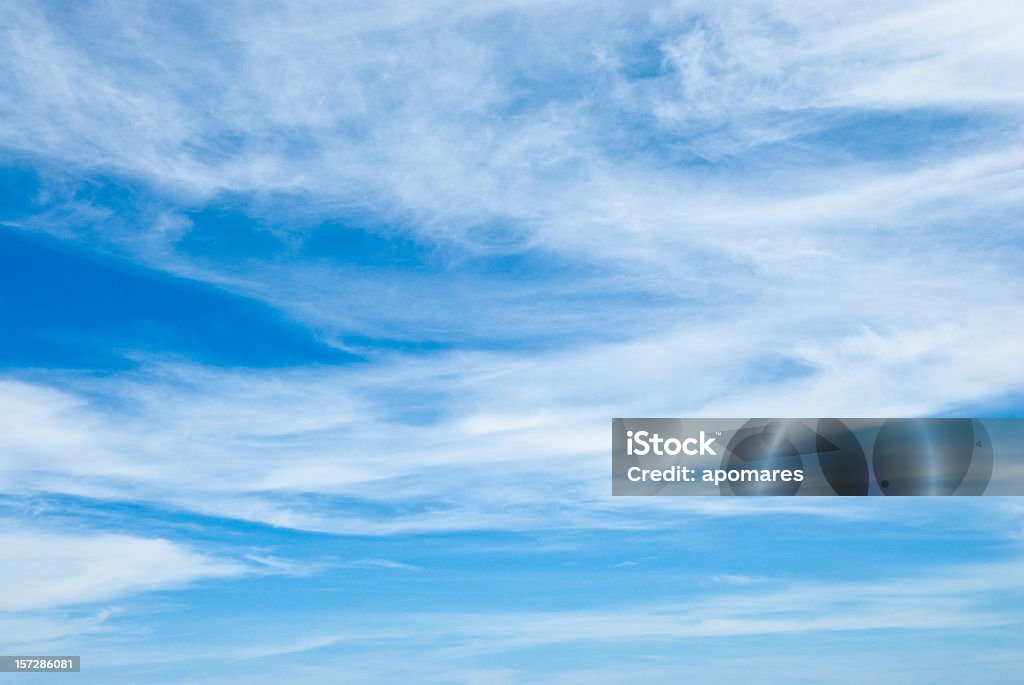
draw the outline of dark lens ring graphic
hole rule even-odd
[[[870,467],[864,446],[840,419],[816,419],[813,427],[800,420],[750,419],[733,435],[723,456],[721,468],[732,476],[718,487],[723,495],[794,495],[803,488],[802,494],[861,496],[870,494],[899,495],[981,495],[991,481],[993,453],[990,437],[983,425],[975,419],[888,419],[880,426],[872,446]],[[804,469],[812,475],[806,482],[744,480],[740,475],[755,469]]]
[[[991,478],[992,464],[992,447],[988,434],[980,422],[970,419],[890,419],[882,425],[875,440],[872,463],[876,483],[885,495],[934,495],[981,494]]]

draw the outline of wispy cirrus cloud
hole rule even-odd
[[[180,590],[197,583],[235,579],[254,570],[253,566],[222,556],[209,554],[182,543],[160,538],[106,531],[45,528],[23,517],[2,517],[0,521],[0,543],[4,549],[4,562],[0,568],[0,648],[13,655],[46,648],[64,651],[90,637],[108,635],[115,631],[111,618],[119,613],[118,604],[128,598],[155,591]]]
[[[994,326],[1013,327],[1009,321],[973,328],[952,327],[887,339],[869,330],[832,352],[815,345],[800,351],[807,370],[790,379],[758,378],[759,366],[740,376],[730,367],[730,345],[700,340],[689,355],[676,356],[689,342],[647,341],[572,354],[532,355],[446,355],[341,369],[237,371],[158,365],[99,379],[62,373],[36,374],[36,381],[7,382],[1,388],[4,491],[19,498],[56,492],[103,500],[135,500],[289,527],[352,533],[389,534],[417,531],[479,529],[524,530],[556,524],[571,527],[673,526],[672,507],[705,515],[757,514],[765,505],[736,501],[624,502],[607,500],[607,416],[655,415],[669,405],[682,415],[752,415],[759,410],[779,415],[857,415],[867,407],[887,415],[940,413],[966,400],[1011,390],[1018,381],[1004,366],[1019,353],[990,336]],[[871,515],[868,504],[786,502],[771,511],[857,518]],[[719,397],[701,403],[691,387],[715,387]],[[574,505],[552,510],[549,502],[568,498]],[[986,349],[984,365],[972,365],[973,356]],[[684,387],[665,379],[688,378]]]
[[[321,664],[337,663],[357,683],[374,679],[397,680],[401,671],[392,655],[413,649],[428,680],[443,679],[442,674],[500,669],[503,654],[520,658],[508,676],[514,679],[528,675],[521,658],[525,654],[546,664],[546,672],[535,677],[536,682],[567,682],[592,676],[591,669],[603,667],[612,675],[631,654],[661,655],[641,661],[640,668],[695,669],[707,673],[730,674],[731,666],[762,659],[776,667],[788,661],[782,657],[770,658],[771,650],[798,639],[813,647],[814,658],[804,656],[805,665],[822,668],[831,663],[840,682],[865,665],[860,650],[843,651],[879,630],[898,637],[900,643],[941,645],[956,656],[936,656],[939,660],[965,658],[1003,683],[1020,655],[974,663],[963,652],[964,647],[946,640],[967,630],[983,635],[991,629],[1019,635],[1018,607],[1024,588],[1019,559],[986,564],[949,565],[915,570],[915,575],[897,575],[856,582],[816,582],[765,578],[755,585],[731,580],[716,589],[680,590],[675,601],[650,602],[641,597],[628,604],[575,610],[406,613],[359,616],[360,632],[341,630],[326,617],[313,618],[319,625],[305,625],[293,640],[262,644],[262,635],[231,637],[232,642],[215,655],[201,650],[187,658],[199,661],[213,658],[243,661],[274,655],[319,652]],[[687,649],[696,640],[726,640],[744,638],[746,648],[728,660]],[[588,659],[550,662],[545,652],[554,647],[567,654],[588,654]],[[930,670],[917,663],[905,673],[912,682],[927,682]],[[895,667],[899,660],[886,649],[872,653],[872,659]],[[785,682],[774,668],[765,675],[773,682]],[[156,664],[168,656],[154,653],[147,656]],[[120,656],[101,656],[117,663]],[[622,682],[617,677],[597,682]],[[292,671],[311,679],[317,675]],[[146,658],[136,654],[126,660]]]
[[[13,556],[0,633],[25,638],[9,648],[89,646],[101,681],[227,682],[220,655],[245,682],[675,682],[749,682],[751,673],[789,683],[823,673],[857,684],[872,667],[902,682],[1017,682],[1021,569],[1016,561],[939,569],[924,563],[965,547],[978,557],[1020,542],[1020,512],[1007,502],[774,501],[608,497],[607,419],[624,415],[933,415],[1001,405],[1024,389],[1020,260],[1023,76],[1019,2],[906,4],[694,3],[391,2],[365,7],[314,2],[278,4],[5,4],[0,28],[0,223],[29,242],[44,232],[95,266],[58,269],[42,248],[13,253],[8,263],[53,276],[53,288],[7,273],[0,305],[16,307],[0,332],[0,494],[17,509],[53,500],[38,518],[20,510],[7,527]],[[133,608],[123,624],[105,609],[142,593],[176,588],[180,620]],[[42,341],[52,346],[25,359],[6,352]],[[102,297],[123,316],[104,319],[89,298]],[[106,277],[126,265],[161,279]],[[232,605],[239,587],[266,604]],[[711,555],[723,564],[687,574]],[[120,363],[94,363],[85,346]],[[158,519],[176,535],[143,530]],[[515,565],[493,549],[516,547]],[[200,589],[218,582],[216,602]]]
[[[63,532],[38,532],[21,529],[0,534],[0,541],[5,547],[5,562],[0,573],[0,613],[41,609],[112,600],[121,596],[158,589],[179,587],[198,580],[236,576],[246,572],[246,567],[236,562],[215,559],[170,541],[106,533],[75,535]],[[13,521],[5,518],[6,527]]]
[[[827,15],[800,4],[711,8],[685,2],[600,8],[522,3],[473,8],[457,4],[358,12],[311,3],[246,12],[196,7],[187,31],[167,8],[62,15],[44,5],[12,8],[6,52],[6,148],[45,167],[64,166],[64,181],[43,181],[39,194],[48,210],[18,218],[21,229],[49,230],[271,303],[334,345],[373,354],[380,340],[474,348],[528,343],[577,349],[654,335],[664,349],[683,356],[685,335],[747,342],[729,349],[733,368],[757,364],[764,355],[834,357],[866,383],[884,382],[871,364],[841,358],[840,351],[865,334],[890,339],[926,336],[943,327],[988,328],[985,346],[1010,347],[1012,340],[1000,325],[1020,322],[1016,232],[1021,178],[1019,48],[1008,32],[1019,10],[1013,3],[993,3],[980,13],[955,3],[888,6],[837,5]],[[253,235],[273,238],[271,255],[253,256],[243,247],[217,252],[186,247],[189,237],[217,240],[218,233],[195,218],[195,209],[219,203],[243,212]],[[77,175],[105,173],[149,189],[131,198],[132,216],[68,191]],[[353,248],[325,249],[318,240],[356,235],[383,238],[379,262],[352,263]],[[985,374],[977,395],[1000,395],[1020,383]],[[994,356],[965,344],[960,354],[979,366]],[[675,321],[681,334],[657,337],[658,321]],[[930,392],[907,384],[917,406]],[[505,275],[508,256],[521,260],[513,277]],[[703,349],[705,366],[718,363]]]

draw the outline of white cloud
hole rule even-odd
[[[180,587],[199,580],[237,576],[247,569],[238,563],[215,559],[170,541],[107,533],[78,535],[54,532],[38,532],[21,528],[15,531],[0,533],[0,542],[4,549],[4,562],[0,567],[0,612],[21,612],[114,600],[122,596],[155,590]]]
[[[769,179],[730,176],[608,152],[607,138],[632,135],[620,117],[655,121],[653,133],[669,148],[691,149],[703,158],[728,157],[767,140],[789,139],[822,127],[816,116],[829,108],[880,110],[940,107],[988,113],[993,107],[1018,124],[1024,89],[1020,74],[1024,56],[1011,30],[1021,17],[1018,3],[988,3],[982,12],[964,3],[924,3],[907,6],[844,4],[823,14],[807,4],[754,4],[726,8],[688,3],[604,7],[510,3],[478,8],[438,4],[427,10],[399,2],[388,5],[391,18],[308,2],[253,10],[199,7],[185,29],[157,6],[132,12],[98,5],[94,17],[62,17],[19,5],[11,8],[6,53],[6,144],[14,149],[139,178],[206,199],[222,191],[296,193],[306,208],[327,217],[358,207],[393,219],[412,218],[413,230],[430,239],[496,252],[527,244],[570,253],[621,251],[623,242],[680,238],[681,225],[702,236],[738,207],[753,215],[742,227],[752,231],[775,206],[820,225],[823,216],[852,204],[859,213],[882,205],[881,197],[866,205],[845,185],[897,185],[913,176],[880,165],[832,164],[777,162]],[[1008,126],[998,139],[928,155],[912,172],[924,172],[1019,146],[1017,127]],[[628,53],[645,46],[659,55],[650,78],[631,78]],[[786,187],[811,197],[809,203],[766,201],[762,190],[784,195]],[[107,31],[85,41],[74,22],[102,22]],[[696,116],[731,131],[712,135],[687,123]],[[497,219],[511,223],[508,235],[498,236],[480,228]],[[909,197],[933,187],[924,176]],[[568,85],[583,82],[592,87],[560,94]],[[204,31],[215,26],[221,41],[209,42]],[[519,22],[506,21],[513,7]],[[119,58],[129,50],[136,62]]]
[[[67,647],[92,635],[107,630],[106,621],[113,613],[109,610],[103,610],[87,616],[76,616],[44,614],[40,615],[34,612],[0,613],[0,647],[8,654],[27,654],[41,649]]]
[[[132,226],[106,214],[89,219],[81,200],[68,201],[90,237],[152,265],[208,281],[270,302],[344,347],[353,336],[452,341],[565,339],[569,345],[650,334],[647,316],[634,320],[638,301],[643,315],[689,319],[729,317],[747,352],[818,341],[830,348],[868,324],[882,334],[931,330],[955,311],[993,312],[992,318],[1018,320],[1020,295],[1013,221],[1021,206],[1021,48],[1010,38],[1020,12],[1018,3],[987,3],[983,12],[963,3],[841,4],[824,13],[803,3],[708,7],[693,3],[583,7],[518,3],[474,7],[393,3],[379,13],[308,3],[246,11],[197,7],[186,31],[156,6],[132,12],[99,5],[92,16],[63,17],[19,4],[11,8],[5,56],[5,145],[82,173],[108,171],[155,185],[167,199]],[[213,201],[223,192],[240,194],[254,213],[276,216],[275,230],[294,245],[320,220],[370,214],[385,233],[408,232],[453,259],[534,249],[589,268],[586,276],[518,283],[461,276],[457,263],[439,276],[337,265],[324,261],[197,259],[176,251],[188,223],[173,207]],[[836,115],[875,112],[919,117],[938,112],[974,122],[895,159],[863,159],[837,141],[814,141]],[[54,214],[21,220],[24,227],[71,233],[67,204]],[[908,130],[925,137],[932,123],[924,117],[875,145],[899,144]],[[784,312],[790,327],[774,322],[782,342],[762,332],[768,312]],[[646,49],[651,73],[636,78],[630,61]],[[652,147],[666,151],[664,160],[630,151]],[[760,146],[789,141],[788,152],[758,151]],[[103,18],[103,32],[73,29]],[[209,42],[203,28],[212,24],[220,40]],[[623,136],[617,152],[607,142]]]
[[[578,610],[446,612],[396,612],[359,614],[359,632],[340,626],[328,616],[301,617],[302,625],[276,624],[275,633],[285,629],[293,639],[268,643],[262,631],[228,634],[215,658],[246,659],[324,649],[315,662],[329,666],[338,658],[354,682],[396,682],[402,679],[394,665],[407,661],[397,655],[416,653],[416,668],[437,680],[452,682],[443,675],[495,665],[494,655],[521,655],[529,649],[586,649],[584,662],[545,670],[546,682],[562,682],[559,678],[585,677],[591,667],[614,668],[624,654],[631,668],[657,667],[723,670],[720,664],[738,661],[737,669],[771,656],[761,667],[788,663],[783,655],[770,652],[779,643],[790,654],[794,639],[802,640],[820,657],[812,663],[830,663],[841,683],[849,673],[863,674],[863,655],[849,653],[846,647],[883,629],[904,647],[911,635],[926,631],[926,641],[954,660],[971,659],[947,642],[950,638],[993,628],[1009,631],[1019,624],[1019,602],[1024,594],[1024,569],[1019,559],[979,564],[904,569],[905,574],[862,581],[769,580],[756,583],[736,582],[734,576],[717,588],[680,588],[677,601],[652,601],[639,592],[635,601]],[[201,660],[215,656],[202,649],[198,653],[98,654],[101,663],[159,663],[170,659]],[[724,660],[718,650],[693,649],[694,639],[754,638],[743,652]],[[991,669],[1020,663],[1020,655],[988,650],[975,666]],[[872,663],[906,660],[906,653],[881,648],[872,654]],[[911,682],[927,682],[928,668],[915,660],[907,666]],[[649,654],[662,655],[654,662],[641,656]]]
[[[385,559],[361,559],[343,563],[340,567],[347,568],[379,569],[388,570],[417,571],[422,571],[421,567],[397,561]]]
[[[0,387],[0,403],[20,410],[0,416],[0,450],[4,492],[20,496],[54,492],[104,499],[147,501],[205,513],[265,522],[280,526],[355,533],[386,534],[412,531],[606,526],[618,528],[676,525],[675,512],[730,516],[763,513],[770,504],[685,498],[609,499],[608,434],[610,417],[656,415],[930,415],[969,399],[998,394],[1024,382],[1011,362],[1021,354],[1004,343],[1015,323],[1007,318],[886,337],[868,330],[828,349],[813,344],[791,352],[806,363],[808,372],[790,379],[760,378],[758,365],[739,375],[734,369],[749,342],[723,322],[720,334],[695,339],[684,331],[665,339],[539,356],[447,354],[360,367],[290,371],[219,371],[194,367],[156,366],[95,380],[53,372],[37,375],[37,383],[9,382]],[[870,503],[797,500],[770,503],[775,513],[857,518],[879,515]],[[427,421],[407,419],[401,412],[410,387],[438,413]],[[553,501],[572,502],[572,506],[551,508]]]
[[[465,645],[445,652],[464,656],[482,651],[514,650],[532,646],[594,641],[607,642],[674,640],[684,638],[810,633],[819,635],[829,631],[896,630],[928,629],[947,630],[1017,624],[1014,606],[998,599],[1009,595],[1019,600],[1024,590],[1021,562],[1013,561],[980,565],[930,569],[912,578],[894,578],[875,581],[819,583],[803,581],[780,587],[755,587],[725,591],[677,604],[636,605],[608,610],[521,613],[473,616],[423,617],[442,631],[451,630],[462,636]]]
[[[711,577],[712,583],[730,585],[748,585],[757,582],[761,579],[745,575],[733,574],[720,574]]]
[[[102,4],[77,14],[12,3],[2,50],[2,144],[41,165],[79,174],[108,173],[149,186],[158,198],[136,226],[76,198],[18,226],[74,235],[73,222],[107,249],[269,302],[343,347],[351,336],[453,343],[456,352],[405,356],[372,350],[363,369],[230,372],[143,362],[142,371],[91,381],[44,372],[0,385],[3,488],[18,495],[46,491],[150,501],[288,526],[364,532],[542,525],[556,515],[571,525],[639,525],[618,513],[638,505],[607,501],[607,419],[624,415],[927,415],[1019,391],[1024,384],[1017,332],[1024,323],[1014,217],[1021,204],[1021,48],[1011,35],[1020,11],[1018,3],[892,5],[752,3],[743,6],[513,3],[489,5],[398,3],[362,10],[312,3],[252,7],[194,6],[185,28],[159,4],[132,10]],[[356,267],[294,257],[265,261],[187,257],[175,245],[190,228],[181,211],[219,201],[228,192],[256,215],[272,215],[285,242],[300,245],[309,226],[357,212],[438,249],[439,274]],[[836,116],[901,114],[912,118],[905,130],[924,135],[930,113],[965,118],[970,124],[896,158],[866,155],[820,139]],[[570,264],[564,276],[494,282],[461,271],[460,261],[525,250]],[[313,508],[303,497],[313,493],[372,503],[418,502],[399,519]],[[468,353],[478,342],[538,340],[559,349]],[[642,505],[729,514],[748,511],[743,503],[675,502]],[[807,503],[788,503],[784,509],[849,516]],[[553,512],[544,505],[556,494],[580,505]],[[423,410],[427,419],[400,416],[407,404]],[[43,188],[59,198],[61,182]]]
[[[9,2],[0,30],[0,146],[10,158],[40,171],[42,213],[11,220],[19,230],[40,230],[266,301],[343,348],[354,338],[450,342],[454,352],[398,354],[360,345],[369,363],[342,369],[222,370],[141,358],[139,370],[102,377],[37,369],[0,380],[0,492],[17,498],[56,493],[129,501],[303,529],[376,535],[439,531],[681,527],[715,516],[811,516],[852,521],[889,516],[912,529],[936,510],[923,503],[672,498],[614,499],[608,497],[608,419],[624,415],[922,415],[1019,392],[1024,385],[1019,232],[1024,81],[1020,2],[902,4],[692,3],[393,2],[361,8],[314,2],[191,6],[94,4],[71,11]],[[1013,623],[1024,569],[1017,562],[877,582],[791,583],[721,573],[700,601],[575,611],[383,616],[358,630],[302,624],[285,643],[253,636],[196,655],[248,660],[357,643],[369,657],[325,670],[289,671],[288,682],[522,682],[513,669],[477,668],[473,659],[532,647],[900,630],[964,631]],[[64,609],[251,572],[301,575],[317,568],[257,550],[239,563],[174,542],[133,535],[39,531],[17,522],[1,535],[0,612],[6,650],[69,642],[105,628],[106,614],[59,617]],[[345,264],[301,255],[310,227],[354,217],[434,251],[436,273]],[[289,247],[269,261],[185,254],[179,242],[195,229],[187,213],[219,202],[242,208]],[[1021,512],[989,501],[942,503],[941,524],[969,519],[1016,545]],[[511,252],[566,265],[564,272],[504,278],[462,269]],[[140,189],[131,219],[75,190],[94,174]],[[551,675],[548,682],[678,681],[681,672],[632,667]],[[344,567],[400,572],[419,568],[384,557],[339,562]],[[387,646],[405,643],[435,660],[416,659],[413,678]],[[743,682],[737,674],[694,669],[694,682]],[[949,676],[887,670],[903,683]],[[882,139],[874,120],[907,121]],[[139,654],[135,662],[173,662],[175,654]],[[849,121],[869,130],[840,141]],[[844,662],[845,671],[863,679],[863,663]]]

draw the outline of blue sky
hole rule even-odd
[[[82,654],[82,683],[742,683],[960,682],[1017,683],[1024,668],[1024,506],[1014,498],[764,501],[610,497],[608,419],[617,416],[1019,416],[1024,403],[1022,228],[1024,73],[1020,3],[816,3],[398,2],[374,3],[3,3],[0,7],[0,634],[0,653]]]

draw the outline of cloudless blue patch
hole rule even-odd
[[[186,213],[190,226],[175,244],[175,248],[186,255],[208,259],[230,261],[271,258],[288,249],[288,245],[270,226],[262,225],[243,211],[218,207],[209,207]]]
[[[352,361],[353,357],[320,343],[306,330],[286,320],[269,307],[201,283],[141,268],[112,258],[85,254],[47,237],[31,236],[6,227],[0,230],[0,365],[11,367],[34,366],[92,368],[117,368],[127,366],[131,355],[158,355],[181,356],[197,362],[230,366],[268,366]]]
[[[303,240],[299,256],[317,260],[325,260],[333,263],[390,268],[423,268],[435,264],[430,247],[422,242],[412,239],[413,231],[405,231],[398,227],[369,222],[363,216],[364,223],[344,224],[333,221],[324,223],[309,230]]]
[[[1024,394],[1018,393],[1009,393],[1003,395],[976,401],[957,404],[938,414],[943,417],[1010,418],[1024,417]]]
[[[921,108],[910,110],[888,111],[852,110],[827,110],[808,112],[807,128],[813,131],[785,141],[784,146],[807,146],[814,151],[819,160],[844,157],[860,161],[875,162],[895,162],[912,168],[922,156],[940,153],[948,154],[950,149],[969,141],[975,145],[988,128],[996,123],[992,118],[980,114]]]
[[[738,377],[748,378],[755,384],[762,384],[771,385],[785,381],[809,377],[815,372],[814,367],[797,359],[781,355],[767,355],[750,361],[735,370]]]
[[[666,55],[661,43],[654,41],[637,41],[620,46],[616,53],[618,73],[629,81],[660,77],[666,73]]]
[[[11,221],[19,219],[34,212],[36,204],[36,197],[39,187],[39,181],[37,173],[32,169],[10,166],[0,166],[0,221]]]

